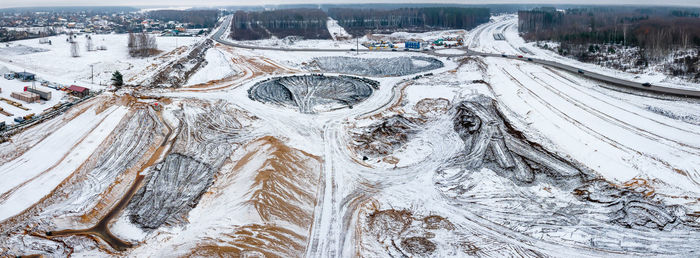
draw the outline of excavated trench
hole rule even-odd
[[[314,113],[327,111],[347,107],[352,108],[352,106],[365,100],[379,87],[379,82],[363,78],[348,76],[327,76],[316,74],[306,75],[278,77],[259,82],[249,89],[249,98],[265,103],[269,103],[298,109],[302,113]]]
[[[351,74],[376,77],[383,76],[402,76],[424,72],[444,67],[444,64],[436,58],[419,56],[386,58],[363,58],[334,56],[322,57],[314,58],[308,66],[313,69],[317,69],[324,72]]]

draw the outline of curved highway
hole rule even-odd
[[[694,90],[675,88],[653,85],[645,86],[643,83],[617,78],[561,63],[553,61],[535,58],[522,57],[474,51],[465,47],[456,49],[464,51],[464,54],[457,54],[453,55],[445,54],[439,54],[433,50],[421,52],[423,53],[443,57],[475,56],[476,55],[486,57],[500,57],[526,61],[575,73],[585,77],[616,85],[638,90],[668,95],[693,98],[700,98],[700,91]],[[308,52],[349,52],[353,51],[364,52],[397,52],[387,49],[376,50],[364,49],[349,49],[299,48],[285,48],[247,45],[235,43],[221,38],[222,34],[229,29],[231,22],[232,16],[228,16],[222,23],[218,30],[210,37],[217,42],[226,45],[238,48],[283,51]]]

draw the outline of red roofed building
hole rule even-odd
[[[71,85],[68,89],[72,95],[79,97],[82,97],[80,98],[87,96],[89,93],[89,89],[82,87],[74,85]]]

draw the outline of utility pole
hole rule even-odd
[[[356,37],[356,55],[359,55],[359,39],[360,38]]]
[[[94,64],[89,65],[91,66],[91,84],[94,84]]]

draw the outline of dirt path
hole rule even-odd
[[[143,164],[137,173],[136,177],[130,188],[126,192],[118,203],[93,227],[86,229],[72,230],[50,231],[45,234],[50,238],[74,235],[82,235],[101,239],[105,241],[109,246],[118,251],[124,251],[133,246],[132,244],[120,239],[111,233],[109,226],[113,219],[117,218],[118,216],[127,206],[136,192],[142,185],[145,175],[140,174],[146,169],[161,161],[167,154],[170,150],[170,143],[174,139],[170,139],[173,133],[173,129],[164,120],[159,113],[160,119],[166,127],[168,131],[160,145],[144,165]]]

